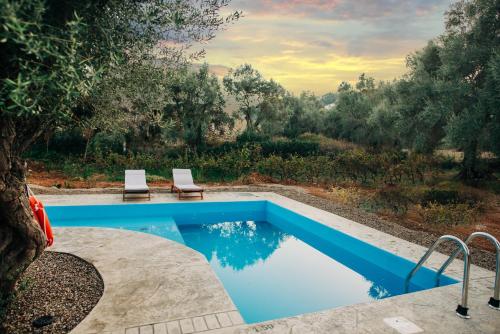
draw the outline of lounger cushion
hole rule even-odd
[[[177,185],[194,185],[193,179],[192,177],[191,170],[189,169],[173,169],[173,176],[174,184]]]
[[[176,184],[175,187],[183,191],[201,191],[204,189],[196,185],[180,185]]]
[[[128,192],[147,192],[149,189],[147,185],[138,185],[136,186],[132,185],[130,186],[125,186],[125,191]]]
[[[126,170],[125,173],[125,192],[146,192],[150,189],[149,188],[146,183],[146,179],[145,172],[144,170]]]
[[[190,169],[173,169],[173,174],[174,186],[178,189],[183,192],[202,192],[203,188],[194,184],[192,176],[191,171]]]

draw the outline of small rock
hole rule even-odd
[[[44,327],[53,323],[54,319],[55,318],[51,315],[44,315],[46,316],[42,316],[36,319],[32,322],[33,327],[38,328]]]

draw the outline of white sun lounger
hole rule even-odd
[[[201,187],[194,184],[192,176],[190,169],[173,169],[173,184],[171,187],[171,192],[178,192],[178,198],[181,199],[183,194],[194,193],[199,193],[202,200],[203,198],[203,193],[204,189]],[[192,197],[190,196],[184,196],[187,197]]]
[[[145,170],[125,170],[125,183],[123,193],[123,200],[125,201],[128,197],[125,195],[132,194],[147,194],[149,201],[151,197],[149,188],[146,183],[146,177]]]

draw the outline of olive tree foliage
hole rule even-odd
[[[210,74],[208,64],[204,64],[196,71],[185,69],[176,75],[167,88],[171,95],[171,99],[164,109],[166,115],[175,122],[176,127],[181,134],[181,138],[185,141],[188,146],[195,151],[206,144],[207,135],[211,133],[215,135],[222,135],[233,126],[233,120],[224,110],[225,103],[224,96],[221,86],[217,78],[214,74]]]
[[[331,92],[324,94],[320,99],[321,103],[325,106],[331,105],[335,103],[337,98],[337,96],[335,93]]]
[[[399,119],[399,115],[395,111],[397,105],[398,105],[396,88],[394,83],[384,82],[380,82],[371,98],[372,109],[366,121],[367,123],[367,135],[365,140],[368,144],[377,148],[400,148],[402,145],[401,138],[401,134],[397,125]]]
[[[304,133],[322,133],[324,129],[324,123],[326,115],[326,111],[323,106],[324,102],[316,97],[313,93],[307,92],[302,92],[298,97],[290,95],[287,97],[285,101],[288,113],[288,117],[284,129],[284,133],[287,137],[294,138]],[[331,96],[328,101],[328,102],[332,101]]]
[[[175,74],[172,72],[159,67],[157,64],[147,63],[131,64],[124,68],[119,69],[116,74],[116,78],[113,82],[121,83],[117,88],[115,85],[115,94],[119,97],[115,101],[111,101],[115,106],[116,111],[115,113],[126,127],[126,131],[122,132],[127,135],[131,148],[138,150],[154,150],[156,145],[163,145],[168,141],[170,134],[174,126],[174,122],[164,114],[163,109],[166,103],[171,99],[172,93],[168,91],[168,86]]]
[[[266,80],[258,71],[248,64],[245,64],[235,69],[231,69],[227,75],[223,78],[223,83],[226,91],[234,97],[238,105],[238,108],[236,116],[244,120],[246,124],[246,131],[253,132],[264,130],[264,132],[274,132],[279,130],[274,127],[284,115],[284,99],[286,92],[283,87],[273,80]]]
[[[354,87],[350,84],[345,82],[340,85],[334,107],[327,112],[324,124],[324,133],[328,136],[346,140],[376,148],[391,148],[400,146],[399,135],[396,125],[399,118],[395,110],[397,103],[397,93],[395,89],[394,83],[389,83],[381,82],[376,85],[375,80],[362,73]]]
[[[331,111],[328,116],[328,123],[327,134],[332,137],[344,139],[358,143],[361,143],[365,139],[367,126],[366,121],[371,111],[371,107],[368,95],[375,88],[371,85],[372,79],[368,80],[369,84],[367,88],[363,74],[357,85],[358,89],[345,82],[339,86],[337,99],[335,107]]]
[[[2,0],[0,11],[0,58],[2,65],[0,69],[0,79],[2,83],[0,89],[0,309],[13,289],[17,279],[27,265],[43,251],[45,240],[43,233],[34,221],[23,189],[25,170],[21,155],[36,139],[62,119],[68,119],[73,105],[81,93],[85,94],[91,90],[93,77],[88,74],[89,64],[81,55],[82,45],[79,39],[86,29],[81,18],[74,15],[61,26],[51,26],[45,23],[48,13],[45,3],[41,1],[10,1]]]
[[[498,75],[498,54],[500,50],[500,5],[498,0],[474,0],[466,1],[462,0],[452,5],[447,14],[446,25],[446,33],[440,37],[441,46],[442,75],[448,85],[449,98],[447,99],[450,115],[446,128],[447,140],[464,151],[464,156],[460,176],[466,180],[480,178],[486,175],[478,167],[478,157],[480,150],[493,146],[489,140],[493,139],[491,131],[498,128],[498,105],[492,104],[492,97],[498,96],[499,86],[493,86]]]
[[[396,111],[398,115],[397,127],[405,146],[413,150],[424,153],[431,153],[441,144],[445,134],[444,128],[447,122],[446,97],[446,84],[440,77],[439,70],[442,64],[439,54],[439,46],[431,40],[425,48],[407,57],[407,65],[409,72],[405,77],[395,84],[397,95]]]
[[[189,54],[189,45],[213,38],[218,30],[239,17],[239,11],[225,16],[220,13],[227,5],[229,0],[192,1],[184,0],[173,1],[157,0],[91,0],[87,1],[67,0],[0,0],[0,103],[0,303],[11,293],[20,274],[43,250],[45,241],[43,234],[33,218],[24,192],[25,176],[25,167],[21,157],[24,151],[43,134],[52,131],[57,127],[74,121],[77,106],[94,94],[98,83],[116,66],[144,61],[155,57],[172,68],[182,58],[196,57],[203,53]],[[151,107],[136,99],[135,105],[139,108],[147,109]],[[101,109],[90,109],[97,115]]]
[[[421,51],[409,56],[408,61],[410,74],[397,85],[401,101],[399,108],[400,118],[399,124],[409,143],[421,150],[431,152],[443,141],[464,151],[464,155],[460,177],[469,180],[483,177],[487,174],[479,166],[479,151],[486,149],[495,149],[498,126],[498,84],[498,55],[500,48],[500,29],[499,4],[497,0],[461,0],[451,5],[446,15],[446,31]]]
[[[169,83],[172,79],[173,75],[156,64],[146,60],[142,62],[126,63],[109,69],[106,74],[88,97],[81,98],[74,113],[74,122],[81,130],[83,136],[87,141],[84,156],[85,161],[91,139],[98,133],[105,133],[118,138],[123,138],[123,149],[131,148],[140,149],[153,149],[152,144],[162,145],[166,142],[173,128],[173,121],[164,115],[163,108],[171,96],[167,88]],[[147,147],[138,147],[147,142]]]
[[[485,138],[486,144],[486,148],[494,152],[498,156],[500,156],[500,88],[500,50],[497,50],[494,55],[489,61],[487,70],[488,74],[485,85],[485,89],[483,95],[484,102],[490,113],[491,120],[488,122],[486,131],[488,136]]]

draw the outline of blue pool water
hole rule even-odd
[[[47,207],[48,214],[54,226],[87,226],[121,228],[153,234],[182,243],[202,253],[207,259],[247,323],[252,323],[380,299],[404,293],[404,280],[414,263],[366,243],[267,201],[249,201],[244,202],[106,205],[92,206],[57,206]],[[435,287],[435,272],[423,267],[414,278],[410,287],[411,292]],[[440,285],[448,285],[457,281],[443,275]]]

